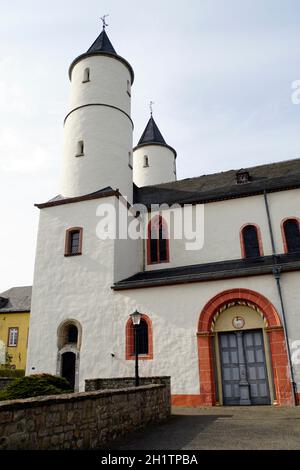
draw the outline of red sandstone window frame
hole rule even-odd
[[[246,251],[244,237],[244,232],[245,228],[249,226],[253,226],[256,228],[257,238],[258,238],[259,250],[260,255],[258,256],[264,256],[264,253],[262,239],[260,227],[257,224],[248,222],[250,223],[248,223],[244,224],[240,229],[240,238],[241,254],[243,259],[249,259],[247,258],[246,257]]]
[[[64,256],[66,257],[82,255],[82,246],[83,232],[83,228],[81,227],[72,227],[66,230],[65,241],[65,251]],[[74,253],[71,252],[72,233],[79,233],[79,241],[78,252]]]
[[[127,321],[125,330],[126,340],[125,354],[126,360],[135,360],[134,347],[134,328],[133,323],[131,317]],[[152,322],[150,318],[146,315],[142,313],[141,320],[146,321],[148,328],[148,354],[138,354],[139,360],[153,360],[153,335]]]
[[[170,244],[168,226],[164,218],[160,215],[156,215],[148,222],[147,235],[147,265],[152,265],[166,263],[170,263],[170,248],[169,246]],[[160,241],[158,237],[157,250],[157,261],[152,261],[151,242],[151,227],[155,226],[158,227],[160,222],[162,223],[162,227],[165,234],[164,240],[166,241],[166,260],[161,260],[160,245]]]
[[[300,220],[298,217],[292,216],[291,217],[287,217],[282,220],[281,223],[281,230],[283,243],[284,253],[287,254],[289,253],[288,246],[286,238],[285,227],[284,227],[286,222],[292,220],[296,220],[294,221],[298,222],[299,229],[300,231]]]

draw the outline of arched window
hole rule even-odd
[[[67,320],[60,325],[58,329],[58,349],[61,349],[68,345],[73,347],[80,348],[81,338],[81,325],[75,320]]]
[[[82,253],[82,233],[83,231],[81,227],[74,227],[72,228],[71,228],[66,231],[65,244],[65,256],[70,256],[81,255]]]
[[[292,253],[300,251],[300,220],[295,218],[287,218],[282,223],[282,232],[284,245],[284,249],[285,253]]]
[[[158,263],[169,262],[169,241],[167,224],[162,217],[157,215],[151,219],[148,225],[148,241],[147,258],[148,264],[154,264]]]
[[[153,346],[152,329],[152,325],[151,320],[147,316],[143,314],[140,323],[137,327],[137,348],[140,359],[153,359]],[[131,318],[129,318],[126,325],[126,359],[135,359],[135,337],[134,326]]]
[[[85,83],[90,81],[90,70],[89,68],[85,68],[84,71],[82,83]]]
[[[248,224],[242,227],[240,234],[241,242],[242,258],[253,258],[263,256],[263,250],[261,240],[260,230],[259,227],[253,224]]]

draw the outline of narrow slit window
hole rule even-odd
[[[133,163],[132,152],[128,152],[128,165],[132,170],[133,168]]]
[[[80,141],[78,141],[77,146],[77,150],[76,157],[83,156],[84,156],[84,141],[82,140]]]
[[[88,68],[87,67],[84,71],[82,83],[85,83],[90,81],[90,69]]]
[[[130,97],[131,95],[131,85],[129,80],[127,80],[127,93]]]
[[[144,155],[144,160],[143,167],[149,167],[149,159],[147,155]]]

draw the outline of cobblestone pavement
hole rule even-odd
[[[125,440],[114,444],[113,449],[128,450],[138,449],[143,450],[227,450],[231,449],[238,450],[271,449],[300,450],[300,407],[287,408],[265,407],[251,407],[224,407],[202,408],[175,408],[170,419],[161,424],[149,426],[145,429],[132,434]]]

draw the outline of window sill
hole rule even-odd
[[[75,155],[76,159],[78,157],[83,157],[84,155],[84,153],[80,153],[82,154],[77,154]]]
[[[147,264],[148,266],[155,265],[165,264],[170,263],[170,260],[165,260],[163,261],[151,262],[147,262]]]
[[[138,359],[139,361],[142,360],[153,360],[153,354],[148,354],[146,355],[138,355]],[[126,360],[135,360],[135,355],[128,355],[127,357],[126,355]]]
[[[82,83],[87,83],[91,81],[90,79],[86,80],[83,80]]]
[[[78,253],[65,253],[64,256],[66,257],[79,256],[83,254],[80,252]]]

